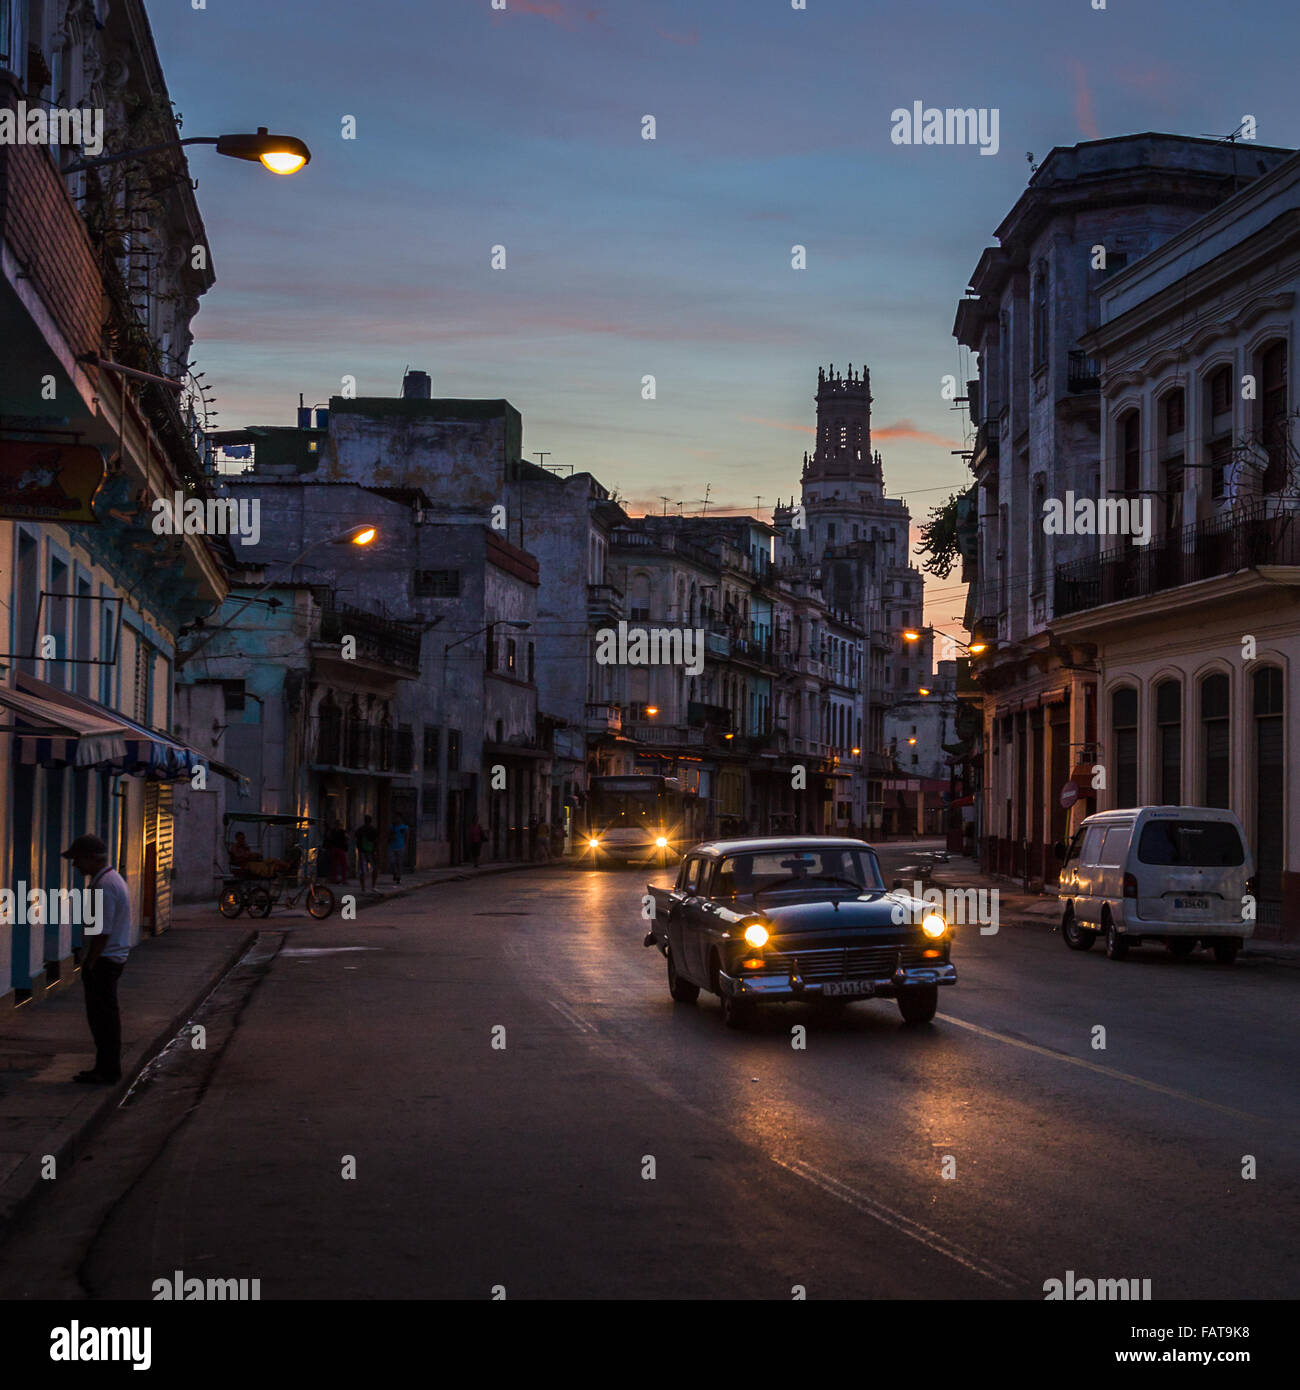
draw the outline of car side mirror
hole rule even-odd
[[[1062,840],[1058,840],[1053,846],[1053,850],[1055,857],[1058,861],[1064,861],[1066,857],[1067,851],[1066,843]]]

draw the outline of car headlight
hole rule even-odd
[[[766,928],[760,923],[754,922],[745,927],[744,938],[746,942],[755,947],[761,947],[769,940],[769,934]]]
[[[923,918],[921,925],[926,935],[932,938],[941,937],[947,929],[947,925],[943,917],[936,913],[931,913]]]
[[[656,839],[656,846],[659,848],[665,848],[668,846],[669,842],[666,837],[661,836]]]
[[[599,843],[598,839],[592,838],[588,842],[589,847],[594,849],[599,847]]]

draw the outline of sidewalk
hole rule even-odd
[[[112,1113],[142,1068],[171,1040],[262,931],[300,922],[327,930],[340,922],[337,914],[317,924],[304,909],[275,909],[267,919],[224,919],[217,910],[214,902],[176,906],[171,929],[134,947],[120,985],[123,1031],[123,1080],[115,1086],[87,1086],[70,1080],[77,1072],[94,1065],[94,1055],[85,1016],[79,971],[46,992],[45,997],[0,1014],[0,1236],[17,1211],[51,1182],[42,1172],[53,1157],[56,1176],[65,1173],[100,1123]],[[336,893],[357,892],[359,912],[439,883],[548,866],[509,861],[474,868],[462,866],[416,872],[399,885],[383,884],[377,893],[361,895],[354,884],[335,887]],[[551,868],[572,863],[559,859]]]
[[[981,872],[977,860],[954,854],[949,860],[936,862],[930,876],[930,883],[937,888],[988,888],[998,890],[999,917],[1021,925],[1039,925],[1052,928],[1058,927],[1061,919],[1061,907],[1055,891],[1025,894],[1019,881]],[[1275,962],[1300,968],[1300,944],[1251,939],[1244,944],[1242,956],[1267,958]]]

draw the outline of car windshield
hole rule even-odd
[[[850,847],[798,847],[790,849],[745,853],[723,858],[713,888],[716,897],[747,896],[778,885],[776,891],[799,892],[804,885],[813,889],[836,885],[838,881],[846,881],[864,890],[882,890],[884,886],[875,856],[870,850]]]
[[[1154,820],[1146,823],[1139,841],[1138,856],[1141,862],[1152,865],[1211,867],[1240,866],[1244,860],[1244,850],[1238,830],[1232,822],[1213,820]]]

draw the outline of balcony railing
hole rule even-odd
[[[1279,499],[1263,499],[1218,518],[1192,525],[1143,547],[1128,544],[1057,567],[1055,581],[1055,614],[1062,616],[1129,599],[1143,597],[1197,581],[1233,574],[1243,569],[1265,565],[1300,566],[1300,511]]]
[[[638,722],[625,723],[624,730],[630,737],[639,742],[658,745],[703,746],[705,742],[705,729],[660,724],[656,722]]]
[[[394,729],[390,726],[371,724],[366,721],[326,715],[312,720],[312,761],[318,764],[360,770],[407,773],[414,769],[414,733],[408,729]]]
[[[587,731],[593,733],[619,733],[622,728],[622,713],[620,705],[606,703],[587,703],[585,707],[585,726]]]
[[[587,584],[588,620],[593,623],[616,621],[624,616],[624,592],[616,586],[608,584]]]
[[[381,664],[411,676],[418,675],[420,670],[421,631],[413,625],[384,619],[346,605],[336,603],[323,608],[318,641],[328,644],[340,644],[345,636],[351,636],[356,642],[355,659]]]
[[[1099,390],[1100,380],[1100,369],[1098,363],[1082,351],[1069,351],[1067,369],[1067,384],[1070,392],[1080,393]]]

